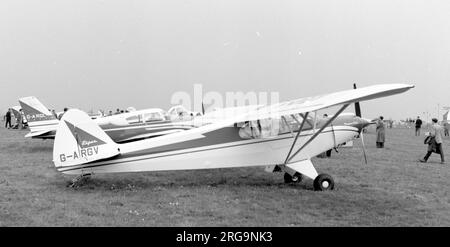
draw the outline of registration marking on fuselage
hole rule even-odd
[[[78,151],[73,151],[73,154],[61,154],[59,155],[60,159],[61,162],[65,162],[69,159],[73,159],[73,160],[81,158],[85,158],[98,154],[98,146],[93,146],[95,147],[90,147],[81,149]]]

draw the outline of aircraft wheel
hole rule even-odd
[[[334,188],[334,181],[332,177],[330,175],[326,174],[319,174],[314,180],[313,184],[314,188],[314,190],[319,191],[333,190]]]
[[[284,176],[284,182],[287,183],[298,183],[302,181],[302,175],[299,173],[295,173],[292,177],[289,173],[285,173]]]

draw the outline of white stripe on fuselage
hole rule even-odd
[[[194,127],[194,126],[186,124],[186,125],[170,123],[166,123],[168,124],[159,124],[151,125],[145,124],[133,125],[122,127],[124,126],[110,128],[108,129],[103,129],[104,131],[108,131],[127,130],[144,128],[147,130],[159,129],[176,128],[180,128],[189,129]]]

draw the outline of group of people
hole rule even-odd
[[[448,131],[449,124],[444,120],[443,126],[439,124],[437,118],[433,118],[431,128],[430,126],[430,131],[426,133],[426,138],[423,142],[428,145],[427,154],[422,158],[418,160],[423,163],[427,162],[432,153],[436,153],[440,155],[442,165],[445,161],[443,147],[443,142],[444,136],[449,136],[449,129]],[[376,131],[377,129],[377,138],[376,142],[378,148],[383,148],[385,139],[385,129],[382,115],[377,122]],[[423,123],[419,116],[414,122],[415,126],[415,136],[420,136]]]
[[[19,110],[18,114],[14,115],[13,113],[13,109],[9,108],[4,116],[5,126],[5,128],[11,129],[9,128],[16,129],[23,129],[26,127],[27,123],[27,121],[25,117],[22,109]],[[12,123],[12,117],[14,116],[16,120],[16,122],[13,126]]]
[[[440,155],[441,159],[441,163],[444,165],[445,161],[443,149],[443,142],[444,136],[449,136],[449,129],[448,131],[449,124],[445,121],[442,126],[438,123],[438,119],[433,118],[431,127],[429,132],[426,133],[426,138],[424,142],[426,144],[428,144],[427,154],[421,159],[418,160],[421,162],[427,162],[432,153],[436,153]],[[383,116],[381,116],[375,120],[376,124],[376,144],[377,148],[384,148],[385,136],[385,124],[383,120]],[[419,116],[415,121],[415,135],[420,137],[420,133],[423,123]]]
[[[106,115],[109,116],[116,115],[124,113],[128,113],[130,111],[126,110],[121,110],[118,108],[117,107],[116,112],[113,113],[113,111],[109,110],[109,113]]]

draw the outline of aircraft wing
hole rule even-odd
[[[247,114],[236,117],[235,121],[239,122],[246,121],[252,121],[260,119],[273,118],[278,118],[286,115],[310,112],[338,105],[342,105],[384,97],[402,93],[414,87],[413,85],[403,84],[381,84],[377,85],[337,92],[318,96],[310,97],[287,101],[272,105],[261,107],[254,111]]]
[[[350,104],[356,102],[374,99],[402,93],[414,87],[413,85],[401,84],[380,84],[377,85],[327,94],[319,96],[303,98],[279,103],[267,106],[260,106],[252,108],[246,108],[249,110],[242,111],[238,114],[233,114],[230,116],[226,116],[209,124],[196,128],[172,134],[156,137],[142,141],[146,143],[148,148],[154,147],[201,138],[203,138],[204,134],[224,127],[231,126],[236,123],[248,121],[252,121],[261,119],[274,118],[292,114],[305,113],[339,105]],[[139,150],[141,144],[135,143],[136,145],[129,145],[130,150]]]

